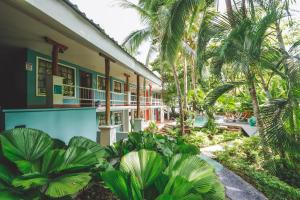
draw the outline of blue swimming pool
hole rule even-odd
[[[199,115],[195,117],[194,126],[197,127],[201,127],[205,126],[205,125],[207,122],[207,118],[205,116]]]

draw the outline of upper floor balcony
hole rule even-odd
[[[70,89],[70,86],[77,93],[75,97],[69,98],[64,98],[63,101],[63,105],[79,105],[82,107],[99,107],[97,108],[105,107],[106,101],[106,94],[105,90],[99,90],[97,89],[78,86],[63,85],[63,90],[66,89]],[[137,95],[133,93],[129,92],[124,93],[120,92],[116,92],[110,91],[110,104],[112,107],[129,106],[134,106],[134,108],[137,104]],[[139,101],[140,99],[140,106],[145,107],[159,107],[163,105],[163,103],[161,99],[155,98],[151,96],[140,96]]]

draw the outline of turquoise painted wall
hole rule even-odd
[[[46,59],[51,60],[51,57],[47,55],[28,49],[27,52],[27,62],[32,63],[32,71],[27,71],[27,102],[29,106],[34,105],[45,105],[46,103],[46,98],[43,96],[36,96],[36,81],[37,57],[40,57]],[[101,73],[93,71],[81,66],[62,60],[60,60],[59,63],[72,67],[76,69],[76,86],[79,86],[80,80],[80,73],[78,72],[83,71],[88,72],[92,74],[92,86],[95,90],[97,87],[97,77],[98,75],[103,76],[105,76]],[[124,90],[124,81],[116,78],[115,77],[111,77],[110,89],[112,90],[112,89],[113,80],[117,80],[121,82],[122,82],[122,93]],[[69,99],[65,99],[63,103],[70,104],[79,104],[78,100],[72,99],[73,98]],[[79,88],[76,92],[76,97],[80,96],[79,95]]]
[[[96,112],[96,108],[62,108],[58,109],[52,108],[54,109],[34,109],[12,110],[4,110],[5,118],[5,128],[6,130],[14,128],[17,126],[25,125],[28,128],[33,128],[37,129],[42,130],[49,134],[51,137],[60,139],[67,142],[74,136],[82,136],[90,139],[96,142],[97,127]]]

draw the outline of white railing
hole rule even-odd
[[[105,90],[101,90],[90,88],[77,86],[63,85],[64,102],[62,103],[67,104],[79,104],[82,106],[92,106],[96,107],[101,106],[105,106],[106,99]],[[129,93],[124,93],[112,92],[111,90],[110,95],[110,101],[112,106],[127,106],[131,105],[132,106],[137,104],[137,97],[136,95],[132,95]],[[161,99],[157,99],[149,97],[140,96],[140,105],[143,106],[158,106],[162,105]]]
[[[152,99],[152,106],[157,106],[162,105],[162,103],[161,99],[153,98]]]

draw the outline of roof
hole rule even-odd
[[[137,62],[141,65],[145,67],[144,68],[153,74],[160,79],[161,78],[151,70],[144,65],[146,64],[144,64],[138,60],[133,56],[122,46],[113,38],[107,34],[103,28],[98,24],[93,21],[93,20],[88,18],[86,14],[79,9],[77,5],[73,3],[69,0],[63,0],[63,2],[64,2],[69,6],[76,12],[99,31],[103,34],[110,40],[115,44],[122,50]]]

